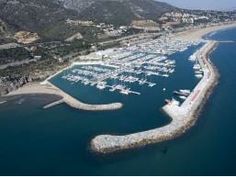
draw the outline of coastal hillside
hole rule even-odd
[[[158,18],[166,12],[177,11],[178,9],[166,3],[154,1],[155,0],[58,0],[63,4],[65,8],[70,9],[76,10],[80,18],[84,20],[91,20],[98,23],[102,22],[117,25],[130,25],[133,20],[152,20],[157,21]]]
[[[63,7],[58,3],[54,1],[50,0],[0,0],[0,19],[7,23],[10,27],[16,31],[22,30],[35,32],[39,32],[50,25],[53,25],[65,20],[68,18],[73,17],[75,13],[74,14],[72,10],[68,10]]]
[[[116,25],[130,25],[133,20],[141,19],[144,20],[152,20],[156,21],[163,13],[173,11],[178,9],[165,3],[158,2],[151,0],[0,0],[0,18],[10,26],[16,31],[22,30],[36,32],[41,32],[46,29],[57,26],[60,26],[64,32],[66,27],[61,24],[67,20],[65,19],[86,20],[91,20],[96,23],[106,23]]]

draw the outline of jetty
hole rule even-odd
[[[177,101],[173,99],[166,104],[162,109],[166,114],[172,118],[171,123],[163,127],[158,128],[151,130],[146,131],[123,136],[107,135],[99,135],[92,139],[91,144],[91,149],[96,152],[105,154],[128,149],[133,148],[141,147],[149,144],[161,142],[173,139],[181,135],[191,127],[193,126],[196,121],[201,109],[214,88],[218,81],[218,73],[216,69],[209,59],[209,55],[212,51],[216,47],[217,43],[216,41],[208,41],[195,55],[198,62],[203,72],[203,76],[200,81],[195,88],[189,95],[185,101],[181,104]]]
[[[62,103],[65,103],[71,107],[77,109],[88,111],[105,111],[121,109],[123,105],[121,104],[123,103],[100,104],[87,104],[82,102],[66,93],[48,81],[44,81],[44,82],[40,84],[38,83],[27,85],[17,90],[12,92],[5,97],[23,95],[33,95],[37,94],[56,95],[60,97],[60,100],[50,104],[44,106],[44,109],[46,109]]]

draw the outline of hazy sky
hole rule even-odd
[[[229,10],[236,9],[236,0],[157,0],[160,1],[167,2],[176,6],[184,8],[199,9],[212,9],[225,10]]]

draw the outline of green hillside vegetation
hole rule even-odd
[[[78,0],[80,1],[74,0],[64,0],[65,6],[67,8],[72,9],[77,11],[79,17],[85,20],[92,20],[98,23],[102,22],[117,25],[130,25],[133,20],[142,19],[151,19],[155,21],[164,13],[167,12],[178,10],[178,9],[168,4],[151,0]]]
[[[72,17],[76,14],[71,10],[68,10],[62,7],[58,4],[56,3],[52,0],[1,0],[0,3],[0,18],[11,26],[17,31],[22,30],[29,31],[38,32],[47,27],[50,25],[53,25],[70,17]]]
[[[28,59],[31,57],[30,52],[29,52],[25,49],[21,47],[17,47],[19,48],[16,48],[0,50],[0,64],[4,64],[9,63],[15,61],[19,61],[23,60]]]
[[[101,32],[98,28],[91,26],[92,27],[80,26],[72,26],[68,24],[67,25],[64,21],[62,22],[58,22],[57,24],[51,25],[44,29],[40,31],[40,33],[41,37],[45,40],[64,40],[79,32],[81,33],[84,38],[88,41],[92,41],[96,40],[96,34],[100,32]]]
[[[79,32],[89,39],[94,37],[89,33],[96,32],[97,29],[90,27],[91,28],[81,27],[70,27],[64,23],[67,19],[82,20],[91,20],[97,23],[104,23],[116,25],[130,25],[133,20],[142,19],[148,19],[157,20],[163,13],[175,10],[177,9],[165,3],[158,2],[151,0],[0,0],[0,18],[10,26],[13,31],[27,31],[39,33],[40,37],[49,40],[62,40],[72,35],[77,32]]]

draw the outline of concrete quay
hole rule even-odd
[[[166,126],[147,131],[121,136],[105,135],[101,135],[94,138],[91,142],[91,149],[96,152],[104,154],[144,146],[149,144],[161,142],[173,139],[181,135],[191,127],[193,126],[196,121],[201,109],[214,88],[218,81],[218,73],[217,71],[209,59],[209,55],[218,43],[214,41],[208,41],[196,54],[199,63],[203,71],[204,75],[202,79],[188,97],[182,105],[179,105],[177,101],[173,101],[163,107],[162,109],[166,114],[172,118],[172,122]]]

